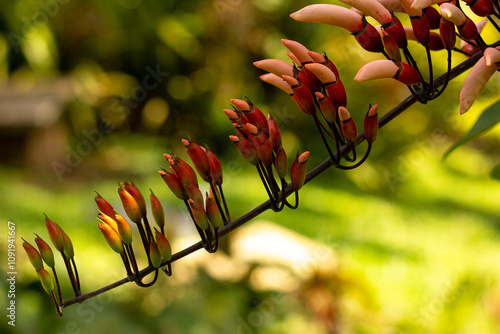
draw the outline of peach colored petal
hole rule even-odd
[[[326,24],[338,26],[343,28],[353,33],[361,29],[362,27],[362,16],[344,7],[330,4],[314,4],[305,7],[289,16],[298,21]]]
[[[305,46],[298,42],[292,40],[282,39],[282,43],[293,53],[302,64],[304,63],[313,62],[312,58],[307,54],[308,49]]]
[[[376,60],[366,64],[362,67],[360,69],[354,78],[355,81],[361,82],[375,79],[388,78],[394,78],[400,68],[392,61],[390,60]]]
[[[322,64],[318,63],[311,63],[305,65],[305,68],[315,74],[321,82],[325,84],[328,83],[333,83],[337,81],[337,79],[335,75],[330,68]]]
[[[367,15],[372,17],[376,20],[381,24],[387,23],[392,21],[392,16],[388,10],[381,3],[376,0],[340,0],[340,1],[353,7],[359,10]]]
[[[462,86],[460,93],[460,114],[463,114],[469,110],[481,91],[484,87],[493,74],[497,71],[498,67],[495,63],[489,67],[484,60],[483,56],[473,67],[470,71]]]
[[[293,65],[284,61],[276,59],[262,59],[264,60],[257,61],[253,63],[256,67],[266,71],[274,74],[280,77],[283,75],[288,75],[293,76]]]
[[[286,92],[287,94],[292,95],[293,91],[289,84],[286,82],[280,77],[272,73],[268,73],[268,74],[261,75],[260,78],[261,80],[277,87]]]

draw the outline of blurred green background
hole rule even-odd
[[[311,119],[300,113],[286,93],[258,81],[261,73],[251,62],[266,58],[288,60],[280,38],[294,39],[319,52],[325,51],[338,67],[348,94],[348,106],[359,128],[369,104],[377,104],[382,115],[408,95],[406,87],[389,80],[355,84],[352,78],[363,64],[380,57],[363,51],[346,31],[339,28],[296,22],[288,16],[310,2],[277,0],[151,1],[11,0],[0,5],[0,219],[6,232],[8,220],[16,224],[17,247],[16,268],[16,328],[8,326],[5,315],[0,325],[1,332],[28,333],[371,333],[497,333],[500,326],[500,184],[496,177],[500,161],[498,128],[454,152],[444,163],[441,155],[473,124],[480,110],[498,98],[499,80],[492,80],[469,113],[458,116],[458,92],[465,75],[454,81],[438,101],[414,106],[382,130],[367,163],[355,171],[329,170],[301,191],[301,205],[297,211],[265,212],[234,235],[224,238],[221,251],[212,256],[199,252],[173,264],[173,277],[161,276],[155,286],[145,290],[129,284],[65,310],[63,319],[57,316],[21,246],[21,236],[33,243],[34,232],[49,240],[43,223],[43,212],[61,225],[73,240],[84,293],[102,287],[125,276],[119,257],[108,248],[96,226],[94,189],[118,208],[117,182],[132,179],[147,196],[151,187],[167,210],[168,235],[176,252],[197,238],[180,202],[170,193],[156,172],[166,165],[162,154],[170,151],[186,158],[180,139],[189,136],[200,144],[207,143],[219,157],[224,169],[224,187],[232,216],[236,218],[266,200],[257,176],[226,137],[234,131],[221,110],[230,107],[229,99],[249,97],[263,112],[271,112],[282,128],[286,152],[293,157],[297,151],[310,150],[309,170],[327,157]],[[291,231],[274,234],[271,242],[246,245],[255,233],[272,230],[271,223]],[[7,236],[2,232],[0,251],[2,272],[7,272]],[[1,307],[6,313],[8,284],[4,278],[0,283]],[[445,54],[438,52],[434,58],[437,73],[445,71]],[[65,298],[71,297],[69,284],[58,262]],[[425,64],[424,55],[417,44],[409,45],[417,60]],[[487,27],[483,36],[491,42],[497,37]],[[276,252],[281,260],[272,261],[266,252]],[[278,243],[279,235],[288,236],[290,243]],[[455,54],[454,65],[466,58]]]

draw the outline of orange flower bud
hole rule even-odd
[[[208,218],[205,210],[202,204],[190,198],[189,202],[195,222],[201,229],[206,230],[209,228],[208,222]]]
[[[36,248],[34,247],[24,239],[22,237],[23,243],[23,247],[25,250],[31,263],[35,269],[36,270],[40,268],[43,268],[43,263],[42,258],[40,254]]]
[[[333,103],[329,97],[320,92],[316,92],[315,94],[319,104],[320,108],[320,110],[323,116],[328,123],[332,124],[335,122],[336,118],[336,113],[337,113],[335,104]]]
[[[271,114],[268,115],[269,133],[269,140],[273,151],[277,153],[277,151],[281,145],[281,133],[279,127],[274,119]]]
[[[280,179],[284,179],[286,176],[288,169],[288,162],[286,153],[282,146],[280,146],[276,152],[275,163],[275,167],[277,172]]]
[[[130,245],[132,242],[132,231],[130,225],[125,219],[124,217],[119,214],[119,213],[115,212],[114,220],[116,221],[117,227],[118,229],[116,230],[124,243]]]
[[[139,205],[136,200],[124,187],[123,183],[119,183],[118,193],[122,202],[122,204],[128,217],[135,223],[140,223],[141,219],[141,211]]]
[[[151,263],[154,268],[159,268],[161,264],[161,255],[158,249],[157,243],[155,241],[151,236],[150,241],[149,248],[149,252]]]
[[[114,251],[118,253],[122,253],[124,250],[123,246],[122,241],[117,231],[105,223],[100,222],[99,221],[98,226],[102,233],[105,239],[108,244]]]
[[[192,184],[187,180],[185,178],[183,185],[190,199],[192,199],[200,203],[203,203],[203,196],[199,188],[196,186]]]
[[[314,113],[316,109],[314,99],[310,90],[298,80],[292,77],[284,75],[283,78],[292,88],[294,94],[292,97],[294,101],[300,109],[305,113],[310,115]]]
[[[186,148],[186,150],[200,176],[204,181],[209,182],[209,177],[211,176],[210,165],[207,155],[201,146],[190,140],[182,139],[182,142]]]
[[[365,117],[364,124],[364,132],[366,140],[369,143],[373,143],[375,140],[377,136],[378,128],[378,105],[375,105],[370,108]]]
[[[205,206],[207,215],[210,222],[214,228],[218,228],[223,225],[223,220],[220,212],[216,202],[212,194],[208,195],[208,193],[206,197],[206,202]]]
[[[258,157],[263,164],[268,165],[272,164],[272,152],[271,144],[268,138],[260,129],[255,126],[251,124],[246,125],[250,132],[252,136],[253,143]]]
[[[160,171],[159,172],[159,173],[169,188],[173,193],[175,196],[182,200],[186,200],[188,198],[187,194],[182,185],[175,174],[171,172],[164,170]]]
[[[159,252],[162,258],[167,261],[170,261],[172,252],[171,250],[171,246],[167,238],[159,231],[155,228],[155,232],[156,244]]]
[[[64,244],[62,239],[62,235],[59,229],[56,224],[45,215],[45,221],[46,227],[48,231],[49,236],[54,246],[58,251],[62,252],[64,249]]]
[[[349,112],[346,108],[341,106],[338,110],[339,114],[339,118],[341,122],[341,127],[344,137],[347,141],[352,143],[355,142],[356,138],[357,132],[356,126]]]
[[[97,215],[97,219],[102,222],[108,225],[118,232],[118,226],[116,220],[111,217],[101,212]],[[115,214],[116,213],[113,213],[113,218]]]
[[[72,259],[74,256],[74,250],[73,245],[68,235],[58,226],[59,229],[61,233],[64,246],[64,250],[63,251],[67,258]]]
[[[213,182],[217,185],[222,185],[223,181],[223,175],[222,168],[220,162],[214,153],[207,147],[205,151],[209,161],[210,165],[211,175]]]
[[[95,201],[98,207],[98,210],[103,213],[111,217],[114,215],[114,209],[100,194],[96,192]]]
[[[161,203],[157,197],[155,195],[151,189],[150,190],[151,194],[150,195],[151,208],[153,215],[153,217],[157,225],[161,228],[163,228],[165,224],[165,215],[163,207]]]
[[[306,170],[306,165],[309,154],[309,150],[299,155],[298,153],[292,164],[290,173],[292,186],[296,192],[303,186],[305,182]]]
[[[55,266],[54,255],[52,250],[48,244],[39,236],[35,233],[36,236],[35,241],[37,245],[40,252],[40,254],[43,260],[48,266],[52,268]]]
[[[230,140],[234,143],[246,161],[255,166],[259,164],[259,159],[257,155],[257,153],[252,143],[248,140],[240,136],[231,135],[230,137],[229,135]]]
[[[48,271],[41,267],[36,270],[36,271],[43,288],[49,295],[54,289],[54,284],[51,276]]]
[[[171,156],[171,158],[167,159],[170,165],[171,165],[171,169],[176,175],[178,179],[181,183],[183,179],[187,179],[189,182],[198,186],[198,182],[195,171],[194,171],[192,167],[181,159],[180,158]]]
[[[146,209],[146,205],[145,200],[142,194],[138,188],[137,188],[133,182],[124,182],[126,183],[122,183],[122,185],[126,190],[136,201],[139,206],[142,217],[147,215]]]
[[[250,123],[256,126],[259,126],[264,133],[268,134],[268,127],[267,120],[264,114],[256,107],[252,104],[250,100],[245,101],[238,99],[231,99],[231,103],[233,103],[246,117]]]

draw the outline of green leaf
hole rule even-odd
[[[443,161],[458,147],[463,145],[479,135],[487,131],[498,123],[500,122],[500,100],[499,100],[493,104],[486,109],[478,118],[475,123],[466,135],[459,140],[444,154],[442,159]]]

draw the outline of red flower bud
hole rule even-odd
[[[163,207],[161,203],[157,197],[155,195],[151,189],[150,190],[151,194],[150,195],[151,208],[155,222],[161,228],[163,228],[165,224],[165,216]]]
[[[217,185],[222,185],[223,181],[223,175],[222,168],[220,162],[214,153],[207,147],[205,150],[207,156],[210,164],[210,166],[212,181]]]
[[[456,41],[455,26],[451,21],[448,21],[443,18],[442,20],[441,18],[439,29],[442,41],[446,50],[452,50],[455,45]]]
[[[62,235],[59,229],[56,224],[52,221],[45,215],[45,221],[46,227],[48,231],[49,236],[54,246],[58,251],[62,252],[64,249],[64,244],[62,239]]]
[[[158,249],[157,243],[155,241],[151,236],[149,246],[149,252],[151,263],[154,268],[159,268],[161,264],[161,255]]]
[[[63,251],[67,258],[72,259],[74,256],[74,249],[71,240],[67,234],[58,226],[59,229],[61,233],[64,246],[64,250]]]
[[[207,230],[209,227],[208,222],[208,218],[204,208],[202,204],[190,198],[189,202],[194,219],[196,224],[203,230]]]
[[[171,246],[167,238],[159,231],[155,228],[155,235],[157,247],[160,254],[163,259],[167,261],[170,261],[172,252],[171,250]]]
[[[272,165],[272,152],[271,144],[268,138],[260,129],[255,126],[251,124],[246,124],[247,127],[252,135],[252,139],[257,155],[261,162],[265,165]]]
[[[205,206],[207,215],[210,222],[214,228],[218,228],[223,225],[223,220],[220,212],[216,202],[212,194],[208,195],[207,193]]]
[[[268,115],[269,133],[269,140],[273,151],[276,152],[281,145],[281,135],[279,127],[274,119],[271,114]]]
[[[146,209],[146,205],[145,200],[142,194],[133,182],[124,182],[126,183],[122,183],[122,185],[126,190],[136,201],[139,206],[142,217],[147,215]]]
[[[171,170],[175,173],[178,179],[182,182],[183,179],[187,179],[189,182],[198,186],[198,182],[195,171],[194,171],[192,167],[181,159],[177,157],[169,156],[171,157],[167,159],[171,166]]]
[[[237,99],[231,99],[231,102],[243,113],[250,123],[256,126],[259,126],[264,133],[268,136],[268,127],[267,120],[264,114],[258,108],[253,105],[249,99],[245,101]]]
[[[102,233],[105,239],[108,244],[114,251],[118,253],[122,253],[124,250],[123,246],[122,241],[117,231],[107,224],[100,222],[99,221],[98,226]]]
[[[386,53],[388,54],[391,60],[400,61],[401,61],[401,55],[399,47],[396,42],[387,32],[383,31],[383,40]]]
[[[341,122],[341,126],[342,132],[346,141],[353,143],[354,143],[356,139],[357,131],[356,126],[349,112],[346,108],[341,106],[338,110],[339,114],[339,118]]]
[[[320,55],[322,54],[312,51],[308,51],[308,53],[311,57],[315,63],[319,63],[326,66],[330,68],[337,78],[340,79],[338,70],[332,61],[326,55]]]
[[[305,113],[310,115],[314,113],[316,109],[314,98],[310,90],[298,80],[294,78],[289,76],[283,75],[283,79],[291,86],[294,93],[293,99],[299,108]]]
[[[432,32],[431,32],[430,36],[429,49],[433,51],[437,51],[445,49],[445,47],[440,35],[436,33]]]
[[[309,154],[309,150],[299,155],[298,153],[292,164],[290,173],[292,186],[296,192],[303,186],[305,182],[306,170],[306,165]]]
[[[200,203],[203,203],[203,196],[199,188],[196,186],[192,184],[187,180],[185,178],[183,185],[190,199],[194,199],[196,201]]]
[[[411,23],[415,36],[418,42],[425,46],[428,46],[430,39],[430,29],[429,24],[425,15],[420,16],[422,17],[410,17],[411,21]]]
[[[393,20],[390,22],[383,24],[382,27],[396,42],[398,44],[399,48],[403,49],[407,47],[407,41],[405,32],[403,27],[401,23],[398,18],[394,16],[395,15],[391,13]]]
[[[336,118],[336,113],[337,113],[335,104],[333,103],[329,97],[320,92],[316,92],[315,94],[319,104],[320,110],[323,116],[328,123],[332,124],[335,122]]]
[[[288,169],[288,162],[286,153],[284,149],[280,146],[276,153],[275,162],[275,167],[277,172],[280,179],[285,179]]]
[[[182,142],[186,148],[186,150],[194,165],[200,176],[204,181],[209,182],[209,177],[211,176],[210,165],[207,155],[201,146],[190,140],[182,139]]]
[[[345,106],[347,102],[346,92],[344,87],[342,83],[328,67],[324,65],[316,63],[311,64],[307,64],[306,68],[315,73],[322,83],[325,88],[327,93],[329,97],[335,105],[341,106]]]
[[[52,268],[55,266],[54,255],[52,250],[48,244],[39,236],[35,234],[36,236],[35,241],[37,245],[40,252],[40,254],[43,260],[48,266]]]
[[[122,204],[128,217],[135,223],[140,223],[141,219],[141,211],[139,205],[136,200],[124,187],[123,183],[119,183],[118,193],[122,202]]]
[[[38,268],[36,271],[43,288],[49,295],[54,289],[54,284],[52,278],[49,273],[48,271],[43,268]]]
[[[240,136],[236,136],[233,135],[229,136],[230,140],[234,143],[246,161],[255,166],[258,165],[259,161],[256,150],[255,149],[252,143],[248,140]]]
[[[98,210],[103,213],[111,217],[114,215],[114,209],[100,194],[96,192],[95,201],[98,207]]]
[[[102,213],[100,213],[97,215],[97,219],[113,228],[114,230],[118,232],[118,226],[116,220],[111,217]],[[114,215],[113,216],[114,218]]]
[[[184,200],[188,199],[188,198],[187,194],[182,185],[175,174],[171,172],[164,170],[160,171],[159,172],[159,173],[169,188],[173,193],[175,196],[182,200]]]
[[[429,24],[429,26],[431,30],[438,29],[440,24],[441,16],[438,10],[431,6],[428,7],[423,9],[422,9],[426,18]]]
[[[377,136],[378,128],[378,105],[375,105],[370,108],[365,117],[364,124],[364,132],[366,140],[369,143],[373,143],[375,140]]]
[[[413,85],[418,83],[421,82],[421,77],[419,73],[411,66],[405,63],[400,62],[396,62],[396,65],[398,65],[399,69],[394,78],[395,79],[407,85]]]
[[[494,6],[492,1],[490,0],[464,0],[470,8],[473,13],[477,15],[482,17],[486,17],[494,14]]]
[[[132,242],[132,231],[130,225],[125,219],[124,217],[119,214],[119,213],[115,212],[114,220],[116,221],[117,227],[117,231],[121,238],[124,243],[130,245]]]
[[[35,269],[36,270],[40,268],[43,268],[43,263],[42,258],[40,254],[36,248],[29,243],[24,239],[22,239],[23,241],[23,248],[24,248],[29,259],[31,263]]]
[[[370,52],[381,52],[385,49],[381,38],[379,33],[376,28],[366,21],[366,20],[363,16],[362,20],[363,28],[351,34],[355,37],[355,38],[362,48]]]
[[[467,19],[462,26],[457,26],[457,27],[459,34],[466,40],[472,41],[476,39],[478,35],[478,30],[476,25],[468,16]]]

